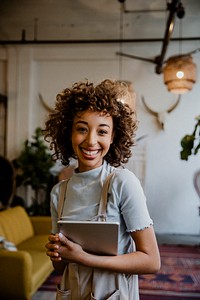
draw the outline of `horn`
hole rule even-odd
[[[141,99],[144,105],[148,112],[152,114],[157,117],[158,115],[158,113],[154,111],[149,107],[148,106],[145,102],[145,100],[143,96],[141,96]]]
[[[147,135],[149,134],[146,134],[141,136],[137,138],[136,137],[136,142],[140,142],[139,141],[144,139],[149,136]]]
[[[177,100],[173,106],[167,110],[168,113],[172,112],[177,106],[179,104],[181,97],[181,95],[178,95],[178,99]]]
[[[54,111],[53,108],[50,107],[45,101],[40,93],[39,94],[39,98],[41,102],[45,109],[49,111],[49,112],[53,112]]]

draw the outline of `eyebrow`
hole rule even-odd
[[[88,122],[84,121],[77,121],[75,124],[75,125],[80,124],[88,125]],[[111,127],[107,124],[100,124],[97,126],[101,127],[105,127],[105,126],[110,128]]]

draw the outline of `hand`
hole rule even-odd
[[[69,262],[80,262],[81,260],[81,259],[85,253],[81,246],[73,242],[68,239],[61,233],[59,233],[58,236],[60,241],[60,245],[58,250],[56,251],[59,253],[59,257],[60,257],[64,260]]]
[[[50,258],[53,262],[57,262],[62,260],[62,259],[59,254],[58,252],[60,245],[61,247],[61,242],[60,242],[58,234],[53,235],[52,233],[51,236],[50,234],[48,238],[49,242],[46,245],[47,252],[46,253]]]

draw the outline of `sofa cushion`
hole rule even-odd
[[[44,280],[47,276],[46,274],[50,275],[51,271],[52,272],[53,268],[52,264],[49,258],[46,254],[45,245],[48,242],[47,235],[38,235],[30,238],[18,245],[18,250],[28,252],[31,257],[33,263],[32,266],[32,285],[31,289],[32,291],[36,291],[38,287],[42,284]]]
[[[19,244],[18,245],[18,250],[22,250],[30,252],[31,251],[35,251],[44,253],[46,256],[46,251],[45,244],[48,242],[47,235],[36,235]]]
[[[0,223],[0,236],[3,237],[4,237],[4,231],[2,225]]]
[[[0,212],[0,229],[1,227],[5,238],[5,239],[17,245],[30,238],[34,235],[33,227],[29,217],[24,208],[19,206],[11,208],[10,208]]]

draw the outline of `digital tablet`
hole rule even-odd
[[[118,239],[119,223],[115,222],[110,223],[104,222],[82,221],[73,221],[59,220],[58,225],[59,231],[69,239],[74,242],[82,246],[83,249],[88,252],[101,255],[117,255],[118,249]]]

